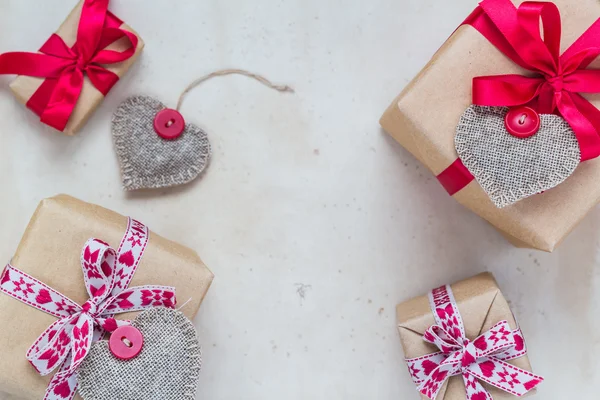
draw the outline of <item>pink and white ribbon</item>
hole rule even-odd
[[[507,321],[501,321],[471,342],[466,336],[464,325],[450,286],[448,285],[434,290],[429,294],[430,303],[436,323],[425,331],[424,340],[437,346],[441,351],[417,358],[406,359],[410,374],[420,393],[430,399],[435,400],[444,384],[450,377],[462,375],[466,389],[466,400],[492,400],[492,395],[483,387],[480,380],[513,395],[519,397],[530,391],[543,381],[542,377],[505,362],[524,356],[527,352],[525,342],[520,329],[511,330]]]
[[[85,243],[81,256],[84,282],[90,299],[81,306],[62,294],[9,264],[0,276],[0,291],[22,302],[58,318],[56,322],[50,325],[34,343],[27,352],[26,357],[34,368],[42,375],[47,375],[58,368],[47,389],[44,400],[71,400],[76,393],[78,381],[78,368],[90,350],[92,343],[102,337],[107,331],[112,332],[119,326],[129,324],[129,321],[119,321],[113,318],[114,314],[143,310],[154,307],[163,307],[174,308],[176,301],[174,288],[161,286],[145,286],[128,288],[147,245],[149,236],[148,228],[137,220],[129,219],[127,230],[117,252],[100,239],[90,239]]]

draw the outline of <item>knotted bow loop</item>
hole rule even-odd
[[[46,394],[45,400],[57,400],[72,399],[77,389],[77,370],[89,352],[92,342],[101,338],[105,332],[112,332],[119,326],[126,325],[129,321],[117,321],[112,315],[126,312],[139,311],[154,307],[163,307],[174,308],[176,303],[174,287],[152,286],[128,287],[147,245],[149,234],[147,227],[130,218],[126,233],[117,252],[108,244],[98,239],[91,239],[86,242],[81,253],[81,263],[83,274],[83,279],[89,298],[82,306],[55,290],[9,264],[0,276],[0,291],[22,302],[54,316],[60,318],[44,331],[27,352],[26,357],[35,369],[42,375],[47,375],[59,368],[49,384]]]
[[[419,392],[430,399],[435,400],[449,377],[461,375],[465,384],[467,400],[492,400],[491,396],[482,385],[480,380],[516,396],[522,396],[542,382],[543,378],[505,362],[520,357],[528,353],[520,329],[512,330],[507,321],[501,321],[472,341],[466,337],[463,322],[449,285],[434,290],[428,295],[436,323],[425,331],[423,339],[439,348],[439,352],[407,360],[409,371]]]
[[[571,126],[578,140],[581,152],[581,162],[600,156],[600,111],[578,93],[600,93],[600,72],[596,70],[585,70],[600,54],[600,47],[597,39],[600,35],[600,24],[597,20],[564,54],[560,56],[561,24],[560,13],[556,5],[550,2],[523,2],[517,10],[510,0],[483,0],[480,4],[480,12],[474,14],[467,22],[480,31],[486,38],[515,63],[532,72],[532,76],[509,75],[476,77],[473,81],[473,104],[485,106],[506,106],[527,105],[542,113],[556,113],[561,115]]]
[[[13,52],[0,55],[0,74],[14,74],[47,78],[28,102],[28,106],[40,116],[41,121],[61,131],[64,130],[80,96],[84,80],[84,73],[88,76],[94,87],[105,96],[120,78],[113,72],[106,69],[104,65],[119,63],[131,58],[135,53],[138,42],[137,35],[119,28],[122,22],[107,11],[109,0],[86,0],[83,6],[77,34],[77,41],[72,47],[68,46],[60,36],[53,34],[40,49],[40,53]],[[107,45],[124,38],[130,44],[124,51],[105,50]]]

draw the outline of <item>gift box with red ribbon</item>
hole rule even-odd
[[[9,52],[0,55],[0,74],[11,74],[20,75],[9,85],[18,100],[39,116],[42,122],[69,135],[75,134],[85,123],[111,89],[125,73],[139,56],[144,46],[143,41],[131,28],[108,10],[109,0],[81,0],[58,29],[44,44],[37,53],[19,52]]]
[[[8,265],[0,271],[0,346],[2,353],[0,360],[0,391],[28,400],[63,400],[78,399],[78,374],[94,343],[115,330],[128,325],[138,312],[155,308],[177,308],[190,319],[195,316],[212,282],[213,275],[194,251],[153,233],[142,222],[67,196],[62,195],[41,201],[24,234],[16,253]]]
[[[491,274],[485,273],[452,285],[448,285],[432,290],[428,295],[415,298],[396,306],[400,337],[409,373],[422,399],[439,400],[489,400],[512,399],[533,393],[544,378],[533,373],[529,362],[525,340],[506,301]]]
[[[380,121],[384,129],[434,173],[447,192],[462,204],[488,221],[517,246],[552,251],[600,200],[600,164],[597,159],[600,153],[600,100],[591,94],[600,92],[600,73],[597,69],[600,52],[600,3],[594,0],[556,0],[551,2],[510,0],[484,0],[442,46],[429,63],[392,103]]]

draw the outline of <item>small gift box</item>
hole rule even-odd
[[[420,73],[393,102],[380,120],[382,127],[435,174],[443,186],[456,200],[488,221],[517,246],[552,251],[600,200],[600,188],[596,183],[600,175],[600,163],[595,159],[600,153],[600,100],[587,94],[600,92],[600,74],[591,68],[600,52],[598,44],[600,3],[594,0],[539,2],[500,0],[484,0],[468,19],[449,38]]]
[[[181,312],[190,319],[196,314],[214,276],[194,251],[150,232],[143,224],[103,208],[62,195],[41,202],[30,223],[11,262],[0,275],[0,346],[2,353],[0,360],[0,390],[28,400],[72,398],[78,383],[78,368],[90,349],[91,342],[101,338],[103,331],[111,332],[143,310],[150,311],[176,307],[176,298],[184,302]],[[80,340],[84,333],[93,335],[93,340]]]
[[[435,289],[428,294],[397,305],[397,314],[400,337],[410,375],[423,399],[440,400],[496,400],[520,397],[532,392],[544,379],[532,373],[524,338],[506,301],[491,274],[485,273],[464,281]]]
[[[36,53],[11,52],[0,55],[0,73],[20,75],[9,85],[18,100],[40,116],[41,121],[66,134],[73,135],[82,127],[113,86],[127,71],[139,56],[144,46],[143,41],[133,30],[108,10],[108,0],[81,0],[58,29]]]

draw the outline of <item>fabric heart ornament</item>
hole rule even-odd
[[[112,119],[112,133],[118,159],[121,167],[122,183],[125,190],[152,189],[162,188],[185,184],[194,180],[204,171],[211,157],[211,147],[206,133],[195,125],[186,122],[180,111],[184,96],[192,89],[204,82],[215,77],[235,74],[249,77],[258,81],[264,85],[280,92],[293,92],[292,88],[286,85],[275,85],[262,76],[237,69],[215,71],[194,81],[181,93],[175,109],[168,108],[158,100],[151,97],[138,95],[128,98],[117,108]]]
[[[137,356],[128,360],[122,360],[113,355],[107,341],[98,341],[93,344],[89,354],[81,365],[79,373],[79,392],[84,400],[194,400],[201,366],[201,349],[196,331],[191,321],[178,311],[165,308],[155,308],[143,312],[130,324],[143,334],[143,347]]]
[[[198,127],[192,124],[185,124],[183,131],[178,137],[171,139],[162,138],[155,130],[154,122],[159,112],[168,108],[163,104],[154,98],[146,96],[134,96],[125,100],[116,110],[112,119],[112,131],[115,148],[121,168],[123,188],[127,190],[150,189],[162,188],[189,183],[198,177],[206,167],[209,161],[211,153],[211,147],[206,133]]]
[[[460,119],[455,136],[455,147],[462,162],[498,208],[506,207],[518,201],[553,188],[567,179],[575,170],[580,162],[580,151],[577,139],[569,124],[560,116],[548,114],[540,114],[540,128],[534,135],[524,138],[514,136],[507,131],[505,119],[509,109],[505,107],[486,107],[473,105],[467,109]]]

